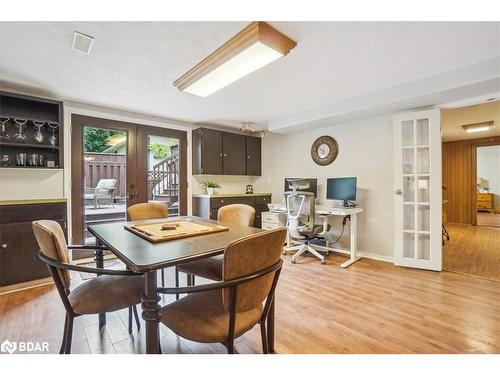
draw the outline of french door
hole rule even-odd
[[[442,179],[441,170],[441,147],[440,114],[439,109],[394,115],[393,120],[394,150],[394,191],[395,213],[394,229],[395,233],[394,256],[394,263],[398,265],[440,271],[442,267]]]
[[[73,115],[71,133],[71,182],[72,192],[71,196],[72,240],[73,244],[92,244],[94,239],[87,231],[87,225],[126,221],[126,208],[137,203],[152,201],[163,203],[168,206],[170,216],[187,215],[187,153],[186,133],[175,130],[78,115]],[[85,258],[91,254],[81,252],[72,255],[74,259]]]

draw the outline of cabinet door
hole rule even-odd
[[[201,140],[201,174],[218,175],[223,174],[223,164],[222,160],[223,152],[222,132],[209,129],[202,129]]]
[[[246,174],[252,176],[261,176],[261,138],[247,136],[246,139]]]
[[[223,132],[223,175],[246,175],[246,137],[242,135],[231,133]]]
[[[22,223],[4,224],[0,225],[0,285],[3,286],[33,280],[45,278],[50,276],[47,266],[38,259],[37,255],[39,248],[33,232],[31,222],[20,222]]]

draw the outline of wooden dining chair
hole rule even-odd
[[[154,219],[168,218],[168,208],[165,204],[157,203],[139,203],[129,207],[127,210],[127,216],[129,221],[136,221]],[[165,272],[163,268],[161,271],[161,284],[164,288],[165,284]]]
[[[176,266],[175,273],[175,284],[177,288],[179,285],[179,271],[186,273],[188,286],[195,284],[195,276],[203,277],[203,278],[216,281],[222,279],[222,255],[209,258],[196,260]],[[241,204],[232,204],[219,208],[218,213],[218,221],[250,227],[254,225],[255,215],[255,209],[249,205]],[[178,295],[175,296],[178,300]]]
[[[49,220],[39,220],[32,223],[34,233],[40,248],[38,256],[48,267],[66,311],[66,315],[63,339],[59,354],[69,354],[71,350],[73,323],[75,317],[86,314],[100,314],[114,311],[133,306],[139,329],[139,322],[136,307],[141,301],[140,297],[144,288],[144,277],[130,271],[95,268],[73,265],[69,263],[68,249],[80,249],[100,251],[104,251],[103,247],[93,246],[67,246],[63,231],[59,223]],[[97,274],[98,276],[87,281],[70,291],[71,281],[69,270]],[[131,330],[131,315],[129,315],[129,333]]]
[[[161,322],[178,335],[189,340],[206,343],[223,343],[227,348],[228,353],[234,353],[234,340],[260,323],[263,354],[268,354],[266,323],[272,303],[282,264],[280,257],[286,237],[286,228],[279,228],[273,230],[265,231],[238,239],[227,246],[223,256],[222,281],[203,285],[174,288],[159,288],[157,292],[168,294],[188,293],[187,296],[165,306],[161,310]]]

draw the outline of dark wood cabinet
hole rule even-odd
[[[38,259],[37,255],[39,248],[32,230],[32,220],[48,219],[57,221],[61,224],[66,235],[66,203],[62,202],[57,203],[31,204],[26,204],[6,205],[0,206],[0,286],[5,286],[13,284],[45,278],[50,276],[47,267]]]
[[[222,132],[215,130],[203,128],[200,128],[193,130],[192,134],[193,146],[192,144],[193,174],[198,174],[219,175],[223,174],[223,141]]]
[[[246,136],[246,174],[252,176],[261,176],[261,138]]]
[[[246,137],[242,135],[232,133],[222,132],[223,138],[223,175],[246,175]]]
[[[271,194],[247,195],[239,195],[235,194],[230,196],[199,196],[193,197],[193,215],[205,218],[216,220],[218,209],[223,206],[233,204],[246,204],[254,208],[256,212],[254,227],[259,228],[261,227],[261,213],[268,211],[267,203],[271,203]]]
[[[192,142],[193,175],[244,175],[261,176],[261,139],[256,137],[247,136],[239,134],[204,128],[199,128],[192,131]]]

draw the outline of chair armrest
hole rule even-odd
[[[85,188],[85,194],[93,194],[95,192],[96,188],[86,187]]]
[[[117,270],[86,267],[71,264],[58,261],[48,257],[39,250],[38,256],[43,262],[52,266],[59,269],[65,269],[74,271],[91,273],[103,275],[128,276],[132,276],[143,275],[140,273],[136,273],[131,271],[125,270]]]
[[[226,281],[222,281],[218,282],[201,285],[191,286],[186,287],[166,288],[158,288],[157,291],[158,293],[167,294],[177,294],[194,293],[213,290],[233,287],[239,284],[253,280],[280,269],[283,263],[281,258],[277,263],[272,266],[258,272],[251,274],[238,278]]]
[[[67,248],[73,250],[88,250],[105,251],[109,251],[109,249],[103,246],[87,245],[68,245]]]

